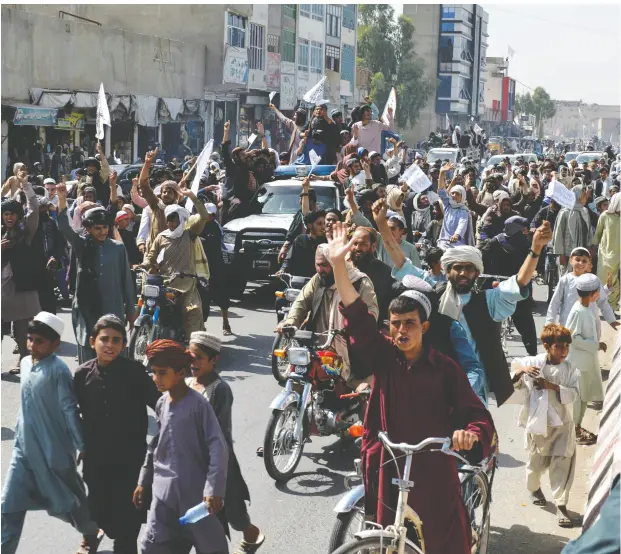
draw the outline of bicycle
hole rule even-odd
[[[337,549],[333,554],[426,554],[423,530],[423,523],[418,515],[408,504],[409,491],[414,485],[410,478],[413,455],[422,451],[436,452],[455,457],[464,464],[460,469],[464,476],[459,478],[463,487],[469,487],[472,493],[464,496],[464,502],[471,520],[472,538],[471,553],[476,554],[486,554],[489,542],[490,522],[491,490],[496,463],[496,452],[484,460],[479,465],[473,466],[464,457],[450,449],[452,442],[450,438],[428,438],[415,445],[403,443],[392,443],[385,432],[379,432],[378,437],[393,459],[389,463],[396,463],[397,458],[392,450],[403,452],[406,457],[402,476],[391,481],[399,487],[399,493],[394,524],[385,527],[373,522],[366,522],[365,526],[370,527],[355,534],[355,538]],[[406,520],[412,524],[416,532],[417,544],[407,537]],[[433,445],[442,445],[439,449],[426,449]]]

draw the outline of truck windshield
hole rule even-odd
[[[299,195],[302,190],[301,186],[273,185],[265,185],[259,189],[253,202],[255,208],[253,213],[272,214],[295,214],[300,208],[300,200]],[[336,207],[336,189],[332,187],[310,187],[316,192],[318,208],[324,210]]]

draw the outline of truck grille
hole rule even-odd
[[[242,233],[240,238],[242,249],[258,251],[264,252],[279,251],[285,241],[286,231],[247,230]]]

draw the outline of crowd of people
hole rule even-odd
[[[227,552],[227,524],[245,535],[237,552],[256,552],[266,538],[251,522],[246,504],[250,497],[234,453],[231,425],[232,392],[216,371],[222,346],[219,338],[204,331],[212,302],[221,307],[224,335],[232,333],[228,317],[230,295],[222,252],[222,224],[249,213],[251,200],[260,185],[272,181],[277,166],[294,162],[310,166],[315,155],[334,172],[301,180],[300,206],[279,256],[282,272],[311,278],[275,331],[291,325],[318,332],[343,328],[347,335],[333,346],[344,359],[344,377],[353,388],[371,386],[362,448],[367,517],[383,525],[390,523],[392,465],[387,464],[376,432],[384,429],[394,441],[415,443],[429,436],[452,436],[454,449],[469,451],[479,461],[497,448],[499,439],[488,407],[491,395],[498,406],[520,396],[527,451],[526,486],[535,505],[545,505],[540,476],[548,469],[560,526],[573,526],[566,508],[575,468],[576,444],[595,445],[596,434],[581,427],[587,407],[601,404],[604,392],[597,352],[602,350],[600,314],[615,331],[619,325],[619,164],[613,153],[581,167],[560,155],[529,163],[520,157],[480,170],[466,155],[456,164],[443,159],[429,164],[423,155],[409,156],[407,146],[394,134],[392,109],[380,120],[374,103],[356,108],[346,123],[342,113],[318,104],[309,120],[301,107],[291,121],[272,106],[291,134],[288,151],[279,153],[267,148],[259,126],[260,149],[232,148],[228,125],[195,194],[189,187],[194,177],[192,162],[164,169],[157,167],[158,150],[149,151],[130,191],[122,191],[100,145],[73,182],[18,161],[2,190],[2,334],[14,337],[20,362],[10,372],[21,377],[21,406],[14,449],[2,499],[2,547],[15,553],[27,510],[42,509],[74,526],[84,537],[80,552],[95,552],[104,533],[114,539],[115,553],[137,553],[141,524],[147,523],[139,544],[142,553]],[[449,459],[413,462],[417,485],[408,502],[423,519],[428,552],[470,553],[469,516],[461,501],[456,464]],[[178,290],[187,345],[159,339],[146,348],[153,379],[141,364],[126,357],[127,333],[136,319],[136,272],[173,276],[170,286]],[[533,279],[543,277],[551,256],[557,258],[561,277],[550,301],[539,349],[534,319]],[[56,354],[64,328],[56,307],[70,301],[79,367],[74,376]],[[509,366],[502,345],[499,323],[511,316],[529,355]],[[319,205],[312,185],[317,179],[334,183],[346,209]],[[183,529],[177,518],[202,501],[214,515]],[[429,179],[428,187],[414,192],[402,176],[412,163]],[[454,128],[452,141],[465,151],[482,143],[479,134]],[[568,189],[576,201],[566,208],[546,192],[558,186]],[[155,410],[159,432],[147,446],[147,408]],[[189,274],[209,280],[207,288]]]

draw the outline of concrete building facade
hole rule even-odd
[[[445,130],[447,114],[452,124],[467,124],[472,116],[478,120],[484,113],[485,63],[487,47],[487,34],[488,14],[479,5],[452,5],[442,4],[436,5],[404,4],[404,14],[412,18],[415,28],[413,39],[416,53],[423,61],[427,78],[437,82],[438,86],[436,92],[423,109],[419,120],[411,132],[405,133],[416,139],[423,138],[433,131]]]
[[[596,136],[605,141],[609,141],[612,134],[614,143],[619,144],[621,113],[621,107],[617,105],[610,105],[588,104],[581,101],[565,101],[557,100],[556,105],[556,112],[554,117],[544,121],[544,134],[552,138],[558,138],[589,139]]]

